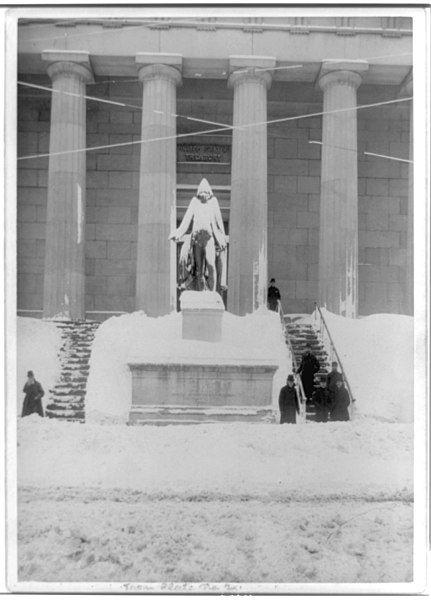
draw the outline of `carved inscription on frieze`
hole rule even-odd
[[[206,144],[186,143],[177,144],[177,162],[194,162],[217,163],[230,163],[230,145],[222,144]]]

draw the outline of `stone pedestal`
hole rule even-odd
[[[88,52],[53,51],[45,51],[41,57],[47,64],[48,73],[52,80],[51,128],[50,133],[46,238],[45,252],[43,318],[51,318],[60,315],[72,320],[85,319],[85,235],[86,151],[80,151],[86,147],[86,83],[93,81]]]
[[[176,86],[181,83],[181,73],[182,57],[175,54],[151,54],[141,53],[136,56],[139,78],[143,83],[143,102],[141,136],[143,141],[141,149],[137,257],[136,309],[145,311],[148,316],[163,316],[176,308],[176,245],[168,240],[170,232],[176,228]]]
[[[132,403],[129,420],[131,424],[146,423],[150,424],[187,423],[225,421],[263,421],[271,419],[272,412],[271,401],[273,376],[278,366],[267,363],[231,364],[227,362],[223,364],[210,364],[204,361],[189,363],[129,363],[132,377]]]
[[[182,335],[183,339],[187,339],[214,342],[220,342],[222,338],[222,323],[223,315],[225,310],[222,298],[217,292],[203,291],[205,292],[189,291],[184,291],[181,295],[180,300],[182,319]]]
[[[230,72],[229,84],[234,90],[232,156],[230,231],[228,286],[228,311],[238,315],[245,315],[266,304],[267,280],[267,91],[271,83],[271,71],[264,70],[275,66],[276,60],[270,57],[242,56],[231,56],[230,61]]]
[[[362,80],[361,74],[369,68],[367,62],[339,60],[322,63],[319,84],[324,93],[322,133],[322,157],[319,252],[319,304],[333,313],[353,318],[357,316],[358,244],[357,134],[357,106],[356,91]]]

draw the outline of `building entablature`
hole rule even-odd
[[[369,67],[363,82],[367,84],[400,85],[410,69],[412,60],[411,31],[406,29],[396,29],[399,33],[396,38],[383,33],[389,29],[374,27],[356,27],[352,20],[337,24],[314,26],[309,19],[307,35],[297,35],[304,23],[266,23],[248,23],[246,28],[242,23],[216,21],[197,21],[152,20],[164,26],[161,30],[153,28],[150,21],[140,23],[118,23],[118,27],[107,27],[107,23],[100,21],[91,22],[69,21],[66,27],[59,23],[48,23],[32,30],[32,22],[22,25],[20,20],[18,48],[18,70],[20,74],[46,74],[46,65],[41,57],[50,39],[55,46],[57,39],[67,39],[67,47],[70,52],[89,52],[95,77],[136,76],[136,55],[159,55],[173,56],[173,51],[182,57],[182,78],[228,79],[231,71],[230,63],[233,47],[236,55],[250,56],[250,35],[253,35],[253,50],[254,58],[264,55],[274,57],[276,63],[271,69],[272,82],[315,82],[324,61],[335,59],[368,61]],[[339,34],[350,27],[355,36],[360,36],[361,43],[352,42],[347,57],[343,37]],[[199,43],[190,44],[190,29],[192,25],[198,29],[198,34],[206,37]],[[201,31],[203,25],[209,23],[212,28]],[[247,27],[254,31],[257,27],[261,33],[250,33]],[[322,60],[322,47],[326,49]]]

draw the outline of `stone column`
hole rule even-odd
[[[141,53],[136,56],[139,78],[143,83],[143,104],[141,136],[142,140],[164,139],[142,143],[141,150],[137,256],[136,309],[145,311],[147,315],[154,317],[167,314],[176,308],[176,251],[175,244],[169,240],[169,233],[176,228],[176,116],[176,86],[181,83],[182,56],[174,54],[153,54]]]
[[[74,320],[85,318],[85,233],[86,151],[73,152],[86,147],[86,83],[93,81],[88,52],[68,51],[47,51],[42,53],[42,58],[47,64],[47,69],[52,81],[52,92],[48,179],[47,215],[45,258],[43,313],[44,318],[65,317]]]
[[[232,56],[230,60],[230,75],[228,84],[234,91],[232,151],[231,192],[229,233],[230,231],[228,278],[228,310],[235,314],[242,315],[249,313],[266,304],[267,283],[267,92],[271,83],[271,70],[264,70],[275,66],[276,60],[270,57],[258,57]]]
[[[413,233],[414,229],[413,225],[414,219],[413,184],[414,178],[414,166],[412,162],[409,165],[408,186],[407,230],[406,253],[406,271],[405,294],[405,306],[406,314],[410,315],[414,315],[414,238]],[[410,104],[410,130],[409,153],[409,160],[413,162],[413,131],[414,127],[413,110],[413,102],[411,99]],[[413,93],[413,81],[411,78],[406,84],[403,91],[405,96],[412,97]]]
[[[367,71],[368,65],[365,61],[342,61],[322,63],[319,84],[324,94],[323,107],[322,140],[321,187],[319,256],[319,286],[318,301],[320,305],[337,314],[353,318],[357,316],[358,244],[357,122],[357,104],[356,91],[362,80],[361,74]]]

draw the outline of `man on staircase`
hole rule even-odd
[[[318,360],[315,355],[311,352],[311,348],[310,344],[306,344],[304,353],[302,357],[298,372],[301,376],[304,392],[307,399],[310,399],[314,391],[314,380],[315,374],[320,370],[320,364]]]
[[[318,388],[313,392],[312,397],[312,401],[316,408],[316,422],[328,422],[330,410],[331,406],[331,401],[330,394],[327,388],[327,381],[326,376],[322,375],[320,379],[320,384]]]

